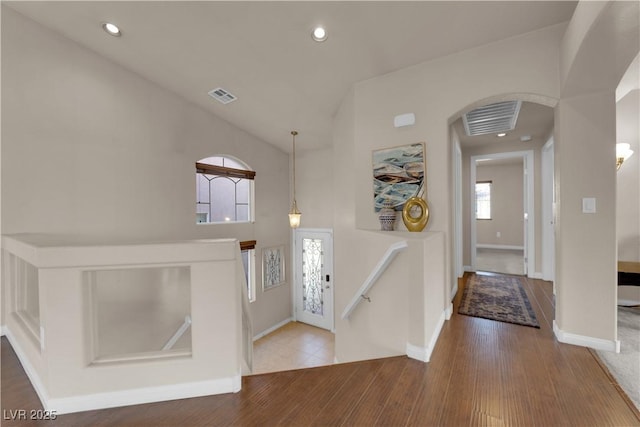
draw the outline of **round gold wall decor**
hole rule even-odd
[[[421,232],[425,227],[429,219],[429,209],[425,200],[420,197],[411,197],[406,202],[403,208],[402,215],[403,222],[408,230],[412,232]],[[417,211],[420,211],[418,215]]]

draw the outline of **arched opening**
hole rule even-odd
[[[540,188],[546,188],[545,193],[553,191],[553,168],[548,166],[549,159],[543,158],[544,146],[547,150],[553,141],[554,109],[557,99],[531,94],[507,94],[483,99],[468,105],[449,119],[452,166],[453,200],[454,223],[452,237],[452,298],[455,293],[458,279],[465,271],[486,270],[501,273],[526,275],[530,277],[542,278],[545,267],[543,263],[553,249],[546,246],[544,222],[551,208],[544,205]],[[512,129],[504,131],[481,131],[479,135],[468,135],[463,116],[484,106],[501,104],[516,100],[520,106]],[[494,214],[488,219],[476,218],[476,205],[475,182],[491,181],[494,192],[490,201],[479,203],[489,203]],[[482,117],[488,121],[491,117]],[[483,252],[479,258],[478,251]]]
[[[254,217],[254,183],[255,173],[242,161],[230,156],[221,155],[204,158],[196,162],[196,223],[219,223],[252,222]]]

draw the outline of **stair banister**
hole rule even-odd
[[[174,334],[167,342],[163,347],[162,350],[163,351],[171,350],[175,344],[184,334],[188,330],[192,323],[191,316],[187,315],[184,322],[177,330]]]
[[[343,312],[341,317],[343,320],[348,318],[363,299],[370,300],[367,294],[369,291],[396,256],[400,252],[408,247],[407,241],[402,241],[391,244],[387,250],[359,289],[355,294]]]

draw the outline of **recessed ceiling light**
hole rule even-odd
[[[520,140],[523,142],[527,142],[531,140],[532,138],[532,136],[530,135],[524,135],[520,137]]]
[[[102,24],[103,29],[110,35],[118,37],[122,35],[122,34],[118,26],[112,23],[107,22]]]
[[[322,42],[326,40],[328,36],[326,31],[323,27],[319,26],[312,31],[312,39],[318,42]]]
[[[506,133],[499,133],[498,132],[497,137],[503,137],[507,135]]]

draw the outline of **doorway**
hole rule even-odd
[[[470,199],[469,204],[471,211],[471,269],[509,274],[526,275],[533,270],[534,262],[534,195],[533,150],[470,156]]]
[[[517,198],[522,199],[522,212],[518,220],[521,225],[518,229],[521,241],[517,243],[507,242],[503,230],[493,230],[493,238],[497,238],[497,232],[502,233],[500,238],[487,244],[498,246],[490,249],[521,251],[519,257],[523,263],[521,274],[536,278],[542,278],[540,265],[545,253],[542,246],[541,207],[539,191],[541,187],[541,148],[553,137],[555,116],[554,111],[555,99],[527,94],[513,94],[508,96],[498,96],[478,101],[455,114],[450,119],[451,167],[454,192],[452,199],[455,225],[452,229],[453,261],[451,270],[453,278],[460,277],[462,271],[475,271],[478,252],[476,245],[488,243],[477,240],[475,212],[475,177],[471,179],[471,170],[476,168],[476,159],[490,159],[495,162],[502,157],[519,156],[522,163],[519,182],[522,182]],[[509,99],[521,100],[519,113],[503,117],[502,110],[478,118],[477,111],[489,113]],[[507,119],[512,129],[495,129],[503,124],[502,118]],[[465,117],[467,122],[483,126],[476,132],[465,124]],[[454,278],[451,295],[455,294],[458,286]],[[487,128],[490,124],[495,126],[490,132]],[[518,108],[516,103],[512,110]],[[482,252],[488,248],[480,248]]]
[[[556,208],[554,176],[554,138],[551,136],[542,149],[541,170],[542,194],[542,279],[548,281],[554,282],[553,290],[554,296],[556,291],[555,286],[555,213]]]
[[[333,280],[333,239],[331,230],[307,229],[297,229],[294,234],[294,266],[293,295],[295,317],[296,321],[332,331],[334,330],[334,303]]]

